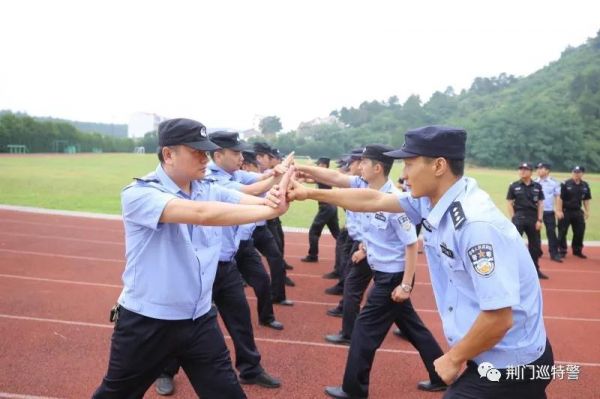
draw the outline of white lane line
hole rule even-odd
[[[107,328],[113,328],[113,324],[102,324],[92,323],[73,321],[53,319],[0,314],[0,318],[12,319],[30,321],[34,321],[73,325],[88,327]],[[347,347],[343,346],[318,342],[293,340],[275,339],[269,338],[255,337],[255,341],[282,344],[300,345],[318,347],[323,347],[341,349],[347,349]],[[417,351],[408,350],[390,349],[380,348],[378,351],[390,353],[400,353],[405,354],[418,355]],[[576,364],[591,367],[600,367],[600,363],[594,363],[571,361],[556,361],[556,363],[565,364]],[[226,339],[231,339],[230,336],[225,335]]]
[[[115,287],[122,288],[121,285],[87,282],[46,278],[26,276],[17,275],[0,273],[0,277],[41,281],[58,283],[75,284],[96,286],[105,287]],[[543,292],[549,291],[552,292],[561,292],[584,293],[600,294],[600,290],[590,290],[568,289],[542,288]],[[321,276],[310,275],[306,274],[300,274],[290,273],[289,276],[294,277],[300,277],[321,278]],[[431,283],[425,282],[417,282],[416,285],[431,286]]]
[[[30,225],[41,226],[45,226],[54,228],[77,229],[82,230],[103,231],[118,232],[123,233],[123,228],[118,228],[96,227],[90,227],[79,224],[79,225],[64,224],[58,223],[48,223],[40,222],[26,221],[11,219],[2,219],[3,223],[21,224]]]
[[[118,241],[96,240],[83,239],[70,237],[56,236],[45,235],[31,234],[19,233],[5,232],[0,232],[0,235],[16,236],[23,237],[28,237],[44,239],[51,239],[56,240],[69,241],[89,243],[99,244],[116,245],[124,246],[124,240]]]
[[[90,286],[104,287],[122,289],[122,285],[112,284],[96,283],[68,280],[64,280],[34,277],[5,274],[0,274],[0,278],[12,278],[16,279],[38,281],[56,283],[70,284]],[[545,315],[544,318],[550,320],[572,321],[595,322],[600,322],[600,319],[596,318],[579,318],[573,317],[551,316]],[[317,301],[293,300],[295,303],[307,305],[326,306],[337,306],[338,303],[323,302]],[[426,309],[416,308],[416,311],[426,313],[437,313],[437,310],[433,309]],[[247,300],[256,300],[256,297],[251,296],[247,296]]]
[[[39,396],[23,394],[18,394],[6,392],[0,392],[0,398],[15,399],[59,399],[61,398],[43,396]]]
[[[85,260],[107,262],[118,262],[124,264],[126,260],[122,259],[112,259],[93,257],[66,255],[45,252],[29,251],[16,250],[6,249],[0,248],[0,252],[4,252],[16,254],[31,255],[52,257],[70,259]]]

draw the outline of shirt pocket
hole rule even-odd
[[[470,277],[468,271],[465,266],[462,260],[456,257],[456,250],[455,252],[455,258],[450,258],[449,256],[442,254],[442,262],[448,274],[449,281],[452,285],[459,286],[463,286],[468,285],[470,281]]]
[[[387,228],[389,221],[389,215],[387,214],[378,212],[378,213],[373,214],[371,218],[370,224],[377,229],[383,230]]]

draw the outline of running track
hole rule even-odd
[[[121,221],[0,210],[0,398],[89,398],[106,371],[112,325],[108,322],[108,311],[120,293],[124,248]],[[322,238],[320,264],[303,264],[299,260],[307,251],[307,236],[300,233],[286,233],[286,259],[296,267],[290,274],[298,286],[288,289],[288,298],[295,300],[295,307],[276,307],[276,317],[285,324],[285,330],[279,332],[257,325],[253,293],[248,291],[257,343],[262,354],[264,368],[284,381],[280,390],[268,390],[252,386],[245,389],[250,398],[324,398],[323,386],[341,384],[347,349],[324,343],[323,334],[339,331],[341,319],[325,316],[326,309],[335,305],[339,297],[324,295],[323,290],[332,284],[334,280],[323,280],[320,275],[330,270],[333,262],[333,241],[329,235]],[[600,247],[586,248],[587,261],[569,257],[564,264],[551,263],[546,256],[541,261],[542,268],[552,279],[542,282],[547,328],[558,364],[575,364],[580,366],[579,380],[554,380],[549,389],[550,398],[600,398]],[[409,344],[389,334],[377,355],[372,372],[371,398],[440,398],[441,394],[419,392],[414,385],[427,376],[417,354]],[[412,296],[415,307],[444,348],[445,342],[435,307],[424,258],[419,254],[416,292]],[[176,376],[176,398],[196,397],[182,372]],[[151,387],[146,397],[158,398]]]

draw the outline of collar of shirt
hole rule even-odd
[[[194,198],[195,194],[197,194],[199,190],[199,184],[195,181],[191,181],[191,190],[190,195],[181,190],[179,186],[168,176],[160,164],[157,167],[155,172],[161,183],[167,190],[178,196],[182,196],[187,199]]]
[[[437,229],[440,222],[442,218],[450,206],[459,195],[466,190],[467,186],[467,182],[465,178],[461,178],[451,186],[444,194],[433,208],[428,215],[426,219],[430,226]]]
[[[234,178],[233,174],[229,173],[219,166],[212,161],[208,164],[208,168],[211,172],[211,174],[226,176],[230,180],[234,180]]]

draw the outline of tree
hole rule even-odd
[[[268,116],[260,120],[259,127],[263,135],[273,135],[282,130],[282,125],[279,117],[275,116]]]

